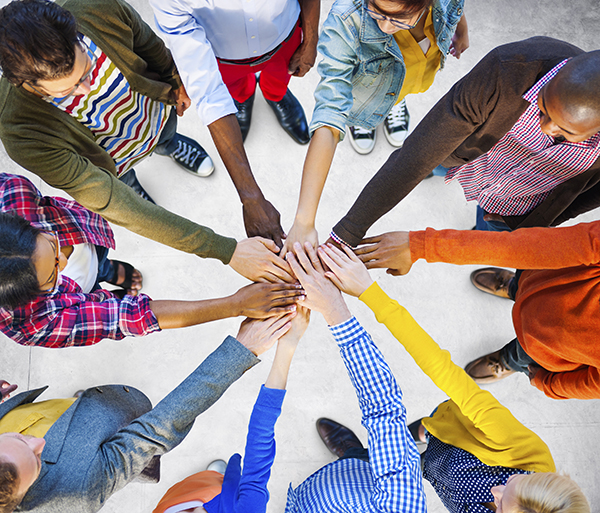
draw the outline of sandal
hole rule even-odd
[[[129,263],[117,260],[109,260],[114,272],[112,280],[108,280],[105,282],[117,286],[127,291],[128,295],[137,295],[140,289],[132,289],[133,281],[133,274],[136,269]],[[125,278],[122,283],[117,283],[119,279],[119,266],[123,266],[125,273]],[[141,277],[141,272],[137,271],[140,275]]]

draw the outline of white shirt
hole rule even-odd
[[[300,15],[299,0],[149,0],[155,14],[155,20],[159,33],[164,36],[173,55],[186,90],[195,105],[201,120],[208,125],[220,118],[237,111],[219,72],[216,57],[232,60],[239,60],[257,57],[269,52],[282,42],[291,32]]]
[[[61,274],[70,278],[79,285],[84,293],[90,293],[96,281],[98,274],[98,258],[95,246],[89,243],[73,244],[73,250],[68,259],[67,264],[61,272]]]

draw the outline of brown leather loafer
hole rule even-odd
[[[476,288],[484,292],[503,298],[510,298],[508,294],[508,289],[510,281],[515,275],[514,272],[504,269],[492,267],[489,267],[473,271],[470,276],[471,281]]]
[[[355,434],[351,430],[340,424],[332,420],[325,418],[319,418],[316,423],[317,430],[321,438],[329,450],[341,459],[345,453],[349,448],[363,448],[362,444]]]
[[[481,357],[469,363],[465,368],[466,373],[477,383],[483,384],[496,382],[516,372],[506,367],[500,359],[500,350]]]

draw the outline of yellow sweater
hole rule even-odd
[[[423,420],[423,424],[430,433],[443,442],[460,448],[472,454],[487,465],[513,468],[536,472],[554,472],[556,468],[548,447],[537,435],[523,425],[487,391],[482,390],[462,369],[452,362],[448,351],[442,350],[397,301],[390,299],[377,283],[373,283],[359,298],[374,312],[379,322],[384,324],[415,360],[417,364],[450,399],[440,405],[432,417]]]

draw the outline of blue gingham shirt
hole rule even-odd
[[[362,414],[362,423],[368,431],[370,463],[357,459],[339,460],[323,467],[294,489],[290,485],[285,513],[319,513],[332,512],[341,513],[382,512],[423,513],[427,511],[418,450],[406,426],[406,414],[402,399],[402,393],[388,365],[368,334],[353,316],[349,321],[329,327],[339,346],[341,355],[357,394]]]
[[[530,474],[531,472],[519,469],[487,465],[470,453],[455,446],[444,443],[432,435],[428,435],[428,446],[423,456],[423,477],[431,483],[446,508],[452,513],[490,513],[490,509],[482,504],[495,501],[491,491],[492,486],[505,485],[509,477],[514,474]]]

